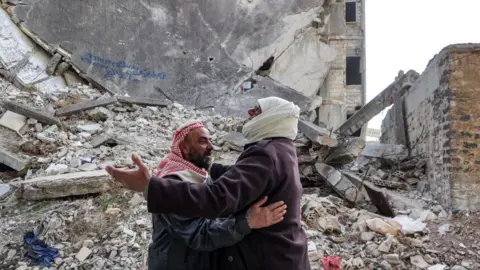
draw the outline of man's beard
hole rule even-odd
[[[210,165],[211,161],[211,158],[208,154],[202,155],[196,152],[191,152],[189,153],[188,154],[188,161],[190,162],[199,168],[204,169],[208,169]]]

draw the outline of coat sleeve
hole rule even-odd
[[[275,170],[273,161],[264,148],[256,146],[250,146],[239,158],[237,162],[211,185],[203,184],[192,184],[188,182],[163,179],[152,177],[148,184],[147,203],[149,212],[159,214],[175,214],[187,217],[201,217],[213,219],[220,216],[228,216],[244,209],[263,195],[267,194],[267,186],[273,181],[272,172]]]
[[[213,180],[215,181],[216,180],[233,166],[231,165],[224,165],[217,163],[213,163],[210,169],[210,175],[212,179]]]
[[[225,247],[231,246],[239,242],[243,237],[251,232],[245,214],[239,214],[235,216],[230,216],[226,218],[209,219],[197,218],[188,218],[176,215],[167,215],[161,214],[161,219],[170,235],[183,243],[190,248],[199,251],[211,251]]]

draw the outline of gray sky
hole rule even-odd
[[[367,102],[392,83],[399,70],[407,71],[412,68],[421,74],[428,63],[441,49],[450,44],[475,42],[480,43],[480,0],[391,0],[366,0],[366,46]],[[386,109],[369,122],[369,128],[380,128],[381,122],[386,112]]]

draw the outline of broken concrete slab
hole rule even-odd
[[[279,58],[275,59],[269,75],[273,79],[299,92],[308,97],[314,97],[317,93],[324,81],[337,54],[335,49],[319,39],[317,31],[313,27],[304,32],[287,50],[283,52]]]
[[[363,150],[365,146],[365,141],[361,138],[349,138],[343,144],[332,149],[332,152],[326,157],[325,161],[328,165],[337,166],[341,166],[350,163],[356,159],[360,155]]]
[[[253,88],[244,92],[237,91],[230,96],[216,100],[215,111],[223,115],[227,115],[241,117],[248,117],[248,109],[252,108],[258,104],[258,99],[274,96],[288,100],[300,107],[301,111],[306,111],[312,101],[311,99],[303,95],[292,89],[278,83],[269,78],[258,76],[254,76],[252,79],[256,81]]]
[[[25,126],[27,118],[24,116],[10,111],[6,111],[0,119],[0,125],[10,129],[18,133],[19,133],[21,128]]]
[[[57,125],[61,127],[62,125],[59,119],[55,118],[54,116],[49,114],[45,112],[39,111],[37,110],[21,104],[10,101],[4,101],[3,104],[4,108],[5,108],[10,111],[26,116],[26,117],[35,119],[42,123],[52,125]]]
[[[361,178],[354,173],[350,172],[343,172],[342,170],[342,174],[349,178],[357,187],[365,189],[372,203],[377,209],[379,213],[385,216],[390,217],[395,217],[395,214],[392,208],[386,195],[382,191],[382,190],[367,182],[362,180]]]
[[[22,62],[29,56],[33,54],[35,50],[36,45],[14,24],[5,10],[0,9],[0,62],[2,67],[8,70],[14,67]]]
[[[25,169],[30,163],[30,158],[24,155],[19,154],[18,152],[14,152],[4,148],[4,147],[0,146],[0,163],[4,164],[13,169],[17,171],[21,171]]]
[[[391,84],[374,98],[364,106],[338,128],[336,132],[341,134],[350,136],[356,132],[360,129],[371,119],[378,114],[384,109],[392,104],[393,104],[393,99],[396,94],[401,95],[411,86],[411,82],[417,80],[419,76],[417,72],[410,70],[404,75],[399,77]]]
[[[101,98],[96,100],[83,102],[84,103],[75,104],[65,108],[57,109],[55,113],[55,115],[60,117],[72,115],[76,113],[96,108],[96,107],[100,107],[109,105],[114,103],[118,101],[116,97],[110,97],[108,98]]]
[[[38,91],[44,94],[50,94],[67,93],[69,90],[66,83],[65,79],[61,76],[50,76],[49,78],[40,82],[34,84],[33,87]]]
[[[119,186],[119,184],[111,179],[108,173],[104,170],[100,170],[96,171],[80,172],[41,177],[28,180],[10,183],[13,189],[19,189],[21,198],[28,200],[38,200],[58,198],[73,196],[107,192]]]
[[[45,71],[47,67],[50,57],[45,51],[41,50],[36,50],[34,54],[29,58],[25,65],[21,68],[16,77],[21,84],[25,86],[34,84],[36,82],[42,81],[48,78],[49,76]]]
[[[163,99],[157,99],[138,97],[124,96],[120,96],[117,98],[120,103],[124,103],[140,105],[147,106],[152,106],[165,107],[172,103],[167,101]]]
[[[315,142],[321,145],[325,145],[330,147],[334,147],[337,146],[338,142],[336,138],[336,135],[334,134],[330,131],[324,128],[318,126],[314,124],[300,119],[298,122],[298,130],[313,142]]]
[[[332,167],[326,164],[322,163],[316,163],[315,168],[324,180],[329,183],[336,192],[342,197],[348,201],[354,203],[358,202],[362,197],[361,190],[359,190],[355,184],[354,184],[345,176],[339,171],[336,170]]]
[[[401,145],[386,144],[374,143],[367,143],[361,154],[362,156],[369,157],[380,158],[387,161],[394,162],[400,162],[408,157],[408,150],[405,146]]]
[[[12,14],[22,21],[22,25],[52,47],[61,47],[71,54],[71,62],[83,73],[100,85],[112,92],[133,96],[153,98],[169,98],[185,105],[193,105],[198,108],[213,107],[217,105],[217,100],[230,98],[234,89],[267,59],[272,56],[278,58],[297,38],[303,34],[300,30],[306,29],[322,10],[322,1],[308,0],[292,1],[280,0],[269,0],[252,3],[229,0],[209,3],[190,3],[177,1],[172,5],[167,5],[164,1],[156,0],[146,3],[142,1],[129,1],[125,3],[111,3],[105,0],[98,1],[88,0],[81,3],[68,3],[58,0],[52,0],[41,3],[31,0],[25,0],[22,5],[17,5],[12,8]],[[121,43],[112,41],[118,39],[118,31],[136,33],[137,37],[149,36],[149,38],[123,39]],[[187,14],[181,22],[173,26],[170,22],[182,14]],[[98,25],[107,23],[113,27],[107,31]],[[87,41],[81,36],[89,35],[94,42]],[[122,10],[122,16],[117,16],[117,10]],[[53,21],[67,22],[55,25]],[[142,21],[142,27],[138,27],[138,20]],[[99,18],[99,20],[89,20],[85,18]]]

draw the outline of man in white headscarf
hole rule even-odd
[[[117,180],[134,191],[146,191],[149,212],[159,214],[174,214],[190,217],[214,218],[244,211],[256,201],[264,196],[268,197],[267,203],[282,201],[288,206],[284,219],[276,225],[254,231],[237,244],[223,250],[219,257],[219,269],[247,269],[306,270],[310,269],[307,253],[307,237],[301,226],[300,207],[302,188],[299,175],[296,148],[293,141],[296,137],[299,114],[299,108],[293,103],[277,97],[271,97],[258,100],[258,106],[249,110],[250,120],[243,128],[243,133],[250,142],[235,164],[231,166],[213,164],[209,171],[214,184],[192,184],[186,181],[173,181],[168,179],[153,177],[141,166],[135,171],[126,171],[110,167],[106,170]]]

